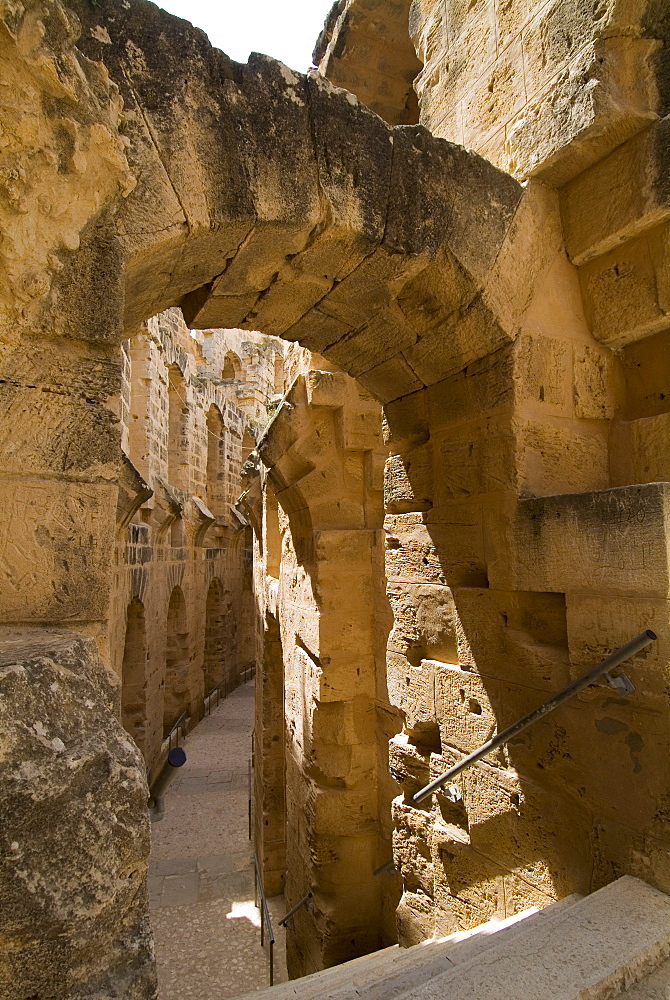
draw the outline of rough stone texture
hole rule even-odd
[[[315,968],[388,940],[397,883],[372,884],[368,872],[392,850],[404,884],[397,920],[401,941],[415,942],[605,884],[628,872],[667,889],[667,530],[666,477],[668,109],[667,18],[663,3],[412,2],[406,27],[425,65],[416,84],[422,122],[475,153],[414,124],[392,127],[318,72],[303,78],[263,55],[240,67],[212,48],[202,33],[142,0],[117,3],[5,4],[2,49],[16,86],[0,106],[9,180],[2,202],[7,264],[4,282],[2,471],[5,502],[1,612],[9,622],[77,623],[112,657],[124,608],[135,639],[148,530],[140,515],[127,539],[114,539],[115,516],[124,529],[143,505],[171,536],[151,554],[157,584],[150,655],[162,660],[162,642],[172,648],[167,699],[172,716],[204,691],[199,648],[203,608],[186,620],[209,582],[205,537],[233,491],[230,477],[198,494],[216,459],[204,460],[204,405],[226,392],[198,386],[163,422],[165,360],[175,364],[173,390],[194,373],[176,343],[144,353],[155,416],[136,410],[156,452],[151,462],[124,415],[134,410],[121,346],[156,311],[179,303],[192,326],[245,328],[283,336],[325,356],[316,375],[301,367],[261,449],[281,515],[252,482],[237,509],[268,544],[270,584],[259,582],[259,816],[269,825],[256,833],[266,871],[295,900],[314,882],[316,907],[295,923],[293,968]],[[630,666],[638,690],[626,703],[599,686],[464,777],[457,807],[438,796],[418,810],[409,797],[417,787],[651,621],[662,641]],[[322,54],[339,75],[363,53],[376,18],[396,39],[404,3],[358,0],[335,9]],[[392,112],[401,115],[412,63],[404,40]],[[160,454],[167,441],[190,441],[198,460]],[[138,685],[131,674],[120,707],[136,718]],[[382,482],[385,492],[387,607],[382,569]],[[249,633],[254,605],[247,589],[239,615]],[[384,68],[369,73],[369,93],[381,98]],[[33,198],[18,189],[39,160]],[[228,472],[244,455],[244,437],[223,463]],[[182,559],[179,514],[188,544],[200,558]],[[132,560],[113,579],[116,546]],[[219,414],[235,424],[231,392]],[[380,423],[389,457],[382,476]],[[53,188],[56,216],[42,220]],[[392,779],[403,788],[390,814]],[[352,393],[335,365],[359,381]],[[133,667],[144,650],[132,639]]]
[[[268,418],[266,406],[283,376],[283,351],[280,342],[239,331],[211,331],[191,336],[178,309],[148,320],[123,346],[123,378],[120,408],[122,445],[128,469],[135,472],[119,502],[115,573],[109,628],[110,661],[123,683],[122,718],[155,774],[167,750],[164,740],[182,713],[186,713],[186,728],[203,716],[204,700],[220,684],[232,688],[254,659],[250,531],[232,508],[240,493],[240,470]]]
[[[394,725],[384,685],[384,641],[389,617],[382,590],[381,417],[380,407],[352,379],[307,352],[293,351],[287,362],[295,381],[258,447],[266,472],[261,536],[257,540],[259,594],[264,595],[259,657],[259,693],[256,726],[257,794],[256,843],[267,883],[276,890],[283,884],[288,908],[312,890],[313,905],[297,914],[287,933],[288,970],[293,977],[374,949],[393,939],[397,887],[389,876],[375,878],[372,871],[391,857],[389,804],[392,795],[383,748]]]
[[[449,996],[450,988],[461,998],[497,997],[511,1000],[521,992],[537,995],[538,1000],[581,998],[589,1000],[615,995],[626,985],[643,977],[668,956],[668,897],[627,876],[568,909],[561,910],[554,920],[530,919],[525,928],[526,934],[516,934],[511,943],[492,947],[450,973],[435,977],[422,988],[403,995],[428,999]],[[612,926],[618,931],[611,935]]]
[[[273,994],[278,1000],[353,1000],[363,994],[371,1000],[387,1000],[391,998],[518,997],[520,992],[545,1000],[603,999],[621,994],[653,998],[666,996],[668,939],[668,897],[627,876],[586,899],[571,896],[538,912],[531,908],[512,919],[488,922],[472,930],[404,949],[389,949],[277,988]],[[269,999],[270,990],[259,995]]]
[[[157,996],[153,952],[147,913],[147,864],[149,845],[148,792],[139,751],[117,720],[119,687],[100,661],[93,641],[64,630],[3,630],[0,663],[1,771],[3,946],[0,968],[0,995],[12,1000],[35,997],[65,1000],[126,998],[149,1000]]]
[[[69,10],[53,0],[45,4],[5,3],[1,14],[3,26],[0,48],[3,62],[2,92],[3,144],[0,165],[0,218],[3,230],[0,317],[4,332],[17,334],[23,322],[40,327],[46,318],[41,310],[53,276],[63,269],[70,254],[79,248],[84,228],[132,190],[135,182],[125,158],[125,141],[119,133],[122,105],[118,90],[100,63],[90,61],[77,50],[78,21]]]
[[[394,125],[412,124],[418,121],[418,106],[414,83],[421,67],[408,33],[408,20],[411,8],[410,0],[342,0],[334,5],[312,56],[321,73],[334,84],[351,92],[386,121]]]
[[[444,5],[415,0],[409,27],[424,67],[415,84],[421,103],[421,121],[433,131],[471,147],[518,176],[539,175],[562,183],[653,120],[659,101],[654,62],[663,36],[643,30],[640,4],[611,2],[603,5],[539,0],[499,4],[485,0],[469,5],[453,0]]]

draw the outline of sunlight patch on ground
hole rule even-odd
[[[246,919],[256,927],[261,928],[260,912],[252,899],[246,901],[233,901],[231,910],[226,916],[227,919]]]

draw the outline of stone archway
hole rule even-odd
[[[212,404],[208,410],[206,422],[207,436],[206,497],[209,508],[216,518],[220,516],[225,512],[226,465],[225,460],[226,433],[220,410],[216,405]]]
[[[93,124],[79,127],[78,185],[96,189],[94,202],[72,198],[69,186],[63,189],[63,212],[45,229],[22,273],[10,274],[20,304],[31,287],[30,303],[12,311],[16,339],[27,335],[33,345],[27,361],[23,349],[8,352],[4,372],[44,428],[27,461],[13,448],[22,481],[6,529],[26,536],[28,547],[9,550],[9,574],[26,580],[21,597],[8,592],[3,610],[7,621],[24,620],[27,607],[38,621],[105,620],[109,589],[110,542],[107,525],[113,518],[121,456],[109,399],[119,392],[118,345],[146,317],[179,303],[192,326],[249,328],[299,341],[355,377],[382,404],[415,393],[515,339],[520,303],[502,270],[529,273],[545,261],[531,244],[539,208],[523,209],[522,186],[480,158],[415,126],[391,128],[354,98],[317,76],[302,77],[263,55],[240,67],[211,46],[203,33],[144,0],[94,7],[85,0],[52,1],[54,11],[73,30],[58,34],[55,17],[46,21],[42,56],[63,81],[64,95]],[[15,42],[10,58],[22,72],[22,86],[40,108],[40,84]],[[59,124],[44,117],[49,162],[58,163]],[[37,542],[56,508],[62,513],[48,546]],[[10,227],[7,246],[24,246],[28,237]],[[97,542],[85,555],[80,536]],[[530,227],[531,238],[518,239],[519,227]],[[41,393],[42,385],[57,386],[57,393]],[[124,99],[124,119],[121,123],[118,90]],[[55,432],[67,410],[66,429]]]
[[[480,158],[417,127],[392,128],[319,77],[301,77],[263,56],[237,67],[191,27],[141,0],[107,6],[51,0],[42,50],[34,5],[25,48],[11,49],[9,64],[21,79],[15,93],[45,129],[44,155],[16,158],[31,182],[10,195],[9,249],[22,245],[19,218],[40,219],[36,239],[0,281],[17,291],[4,362],[10,413],[29,414],[35,433],[5,450],[7,575],[5,621],[87,622],[105,635],[120,452],[110,399],[119,394],[119,342],[142,318],[179,303],[193,326],[244,326],[301,342],[352,374],[383,404],[393,456],[386,469],[388,568],[399,581],[396,684],[410,733],[443,723],[443,745],[462,742],[500,721],[502,680],[494,672],[476,689],[482,667],[496,668],[500,648],[510,649],[509,662],[534,663],[538,643],[546,647],[547,669],[559,676],[567,669],[567,644],[580,661],[594,614],[586,601],[567,601],[567,624],[549,621],[576,579],[593,580],[593,566],[619,566],[619,551],[643,551],[651,570],[625,566],[609,596],[609,618],[598,634],[603,646],[620,625],[622,597],[667,598],[666,488],[547,503],[531,498],[606,489],[609,482],[606,419],[588,404],[600,374],[608,395],[615,365],[589,335],[576,276],[566,256],[555,192],[531,183],[527,190]],[[524,798],[515,787],[493,823],[473,821],[455,867],[496,846],[507,823],[528,841],[530,805],[517,822],[516,807]],[[446,655],[445,633],[452,633],[460,660],[474,668],[460,717],[439,707],[452,706],[456,669],[423,668],[424,688],[410,683],[407,650],[422,663]],[[629,862],[617,822],[594,834],[602,866]],[[428,769],[430,757],[399,743],[396,762],[407,787]],[[439,885],[419,860],[415,904],[448,884],[444,851]],[[403,807],[399,829],[411,864],[416,817]],[[594,527],[604,519],[628,531],[596,545]],[[578,359],[581,389],[562,374]],[[565,317],[579,336],[568,344],[561,328]],[[534,596],[549,587],[555,596],[547,608]],[[557,550],[565,554],[548,583],[547,572]],[[47,77],[53,113],[47,115],[42,95]],[[630,527],[630,512],[640,510],[645,528]],[[78,42],[71,9],[80,16],[84,32]],[[580,760],[590,754],[573,726]],[[652,813],[660,797],[653,788],[645,800]],[[531,617],[533,629],[506,626]],[[123,127],[116,85],[126,101]],[[441,851],[426,825],[424,842]],[[468,711],[485,699],[492,712]],[[483,796],[492,803],[500,789],[486,788]],[[12,25],[0,43],[11,48]],[[650,850],[641,830],[635,844]],[[473,864],[472,883],[484,877]]]
[[[184,711],[188,711],[190,704],[189,681],[188,626],[185,598],[181,589],[178,585],[171,593],[166,617],[166,639],[163,728],[166,736]]]
[[[141,0],[106,12],[77,0],[71,3],[85,27],[80,44],[85,54],[103,61],[121,91],[127,112],[128,158],[139,184],[118,210],[116,228],[124,259],[126,325],[180,303],[190,325],[204,328],[241,327],[296,340],[342,367],[383,402],[423,387],[425,370],[465,364],[513,337],[515,331],[499,319],[495,306],[483,293],[522,196],[521,185],[476,155],[434,137],[418,126],[391,128],[348,93],[334,89],[324,78],[299,76],[269,57],[253,55],[248,65],[238,66],[210,45],[203,33]],[[108,33],[110,45],[94,41],[101,29]],[[165,74],[165,65],[179,65],[179,73]]]
[[[138,598],[134,598],[129,605],[127,611],[127,621],[122,668],[122,719],[125,730],[133,737],[140,749],[144,750],[144,742],[146,726],[146,712],[147,680],[146,673],[147,659],[145,613],[143,604]]]
[[[234,636],[230,631],[231,620],[228,613],[223,586],[219,579],[213,579],[209,587],[206,600],[204,665],[205,679],[205,692],[206,696],[215,687],[230,677],[232,664],[234,659]]]
[[[242,376],[242,365],[239,357],[233,351],[228,351],[224,359],[224,366],[220,375],[224,381],[230,381],[239,380]]]
[[[86,387],[96,374],[94,401],[103,427],[113,386],[97,372],[113,370],[118,343],[138,322],[170,305],[180,305],[192,327],[247,327],[298,341],[357,378],[363,387],[387,407],[387,422],[396,457],[388,476],[394,510],[409,516],[428,510],[435,502],[428,411],[438,410],[430,388],[498,350],[507,390],[514,380],[509,352],[528,293],[510,286],[509,273],[523,273],[526,287],[545,260],[533,245],[534,226],[542,225],[541,204],[529,210],[520,185],[479,157],[413,126],[392,129],[349,94],[334,89],[324,78],[300,76],[262,55],[239,67],[209,45],[204,35],[143,0],[94,7],[85,0],[71,0],[84,28],[78,44],[85,70],[98,73],[90,100],[90,115],[103,118],[107,135],[121,144],[119,120],[99,105],[106,87],[110,105],[115,100],[100,61],[123,96],[128,160],[137,185],[131,195],[109,189],[78,231],[82,242],[55,280],[44,337],[50,364],[55,333],[63,333],[61,368],[81,370]],[[54,544],[56,565],[41,572],[54,583],[46,612],[104,621],[111,547],[104,535],[115,505],[114,470],[120,456],[112,440],[107,470],[92,459],[96,442],[85,448],[79,477],[58,486],[74,527]],[[170,620],[165,724],[168,729],[188,704],[181,617],[176,608]],[[87,515],[87,534],[101,541],[85,573],[93,582],[63,609],[52,605],[64,592],[68,547],[78,554],[82,505]],[[473,399],[463,392],[454,406],[473,409]],[[425,536],[451,530],[419,524]],[[87,163],[100,174],[91,140]],[[63,380],[75,411],[81,401]],[[452,550],[449,537],[442,546],[436,561]],[[510,432],[503,438],[507,457],[512,453]],[[401,411],[409,396],[408,419]],[[79,58],[71,40],[69,55]]]

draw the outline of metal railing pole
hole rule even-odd
[[[385,863],[373,871],[373,876],[379,876],[387,871],[391,871],[394,867],[394,860],[390,860]]]
[[[313,898],[313,893],[310,891],[279,921],[279,926],[285,926],[288,920],[289,920],[304,906]]]
[[[252,763],[250,758],[248,764],[248,839],[252,841]]]
[[[274,980],[274,947],[275,941],[271,918],[268,906],[257,856],[255,851],[253,855],[255,880],[255,901],[260,893],[261,912],[261,946],[264,947],[266,933],[268,938],[270,962],[270,984],[272,987]]]
[[[657,639],[653,631],[647,630],[615,651],[576,680],[496,736],[424,787],[411,798],[414,803],[419,803],[439,788],[446,782],[545,716],[609,671],[613,669]]]

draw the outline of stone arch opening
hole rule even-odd
[[[409,599],[397,598],[400,650],[415,649],[410,667],[429,678],[425,688],[454,705],[449,686],[457,673],[433,664],[449,655],[439,623],[455,616],[445,591],[442,610],[430,601],[439,588],[461,590],[456,601],[473,688],[457,700],[467,714],[461,732],[449,732],[450,712],[442,712],[442,746],[501,720],[497,675],[487,691],[493,714],[486,713],[476,682],[507,648],[510,662],[534,667],[537,635],[525,622],[544,613],[556,623],[544,626],[548,678],[568,671],[567,647],[580,658],[596,617],[587,603],[561,597],[579,575],[592,579],[593,564],[612,565],[612,550],[590,548],[594,525],[631,506],[624,493],[594,500],[589,516],[577,500],[533,505],[534,494],[593,491],[593,468],[585,448],[594,438],[546,434],[532,412],[574,405],[573,386],[545,379],[562,365],[560,336],[517,337],[538,273],[552,273],[546,244],[568,265],[551,213],[531,182],[519,212],[520,190],[485,162],[416,128],[388,130],[346,95],[334,93],[323,80],[287,77],[284,69],[259,56],[247,67],[235,67],[186,26],[138,0],[105,9],[73,0],[84,24],[81,45],[95,61],[103,58],[126,99],[131,164],[140,184],[123,206],[115,233],[106,208],[116,209],[115,196],[97,196],[89,217],[102,222],[84,231],[84,218],[66,219],[65,246],[83,243],[54,282],[53,317],[47,307],[48,363],[63,331],[71,353],[85,340],[87,356],[120,338],[121,258],[126,261],[128,323],[180,302],[195,325],[259,328],[307,344],[344,368],[385,404],[394,460],[388,464],[389,568],[404,583],[403,569],[410,564],[419,578]],[[37,552],[35,579],[54,580],[64,563],[69,578],[86,581],[80,593],[55,585],[47,600],[36,590],[10,599],[9,614],[23,621],[27,603],[48,621],[104,620],[109,573],[108,551],[97,562],[80,542],[81,510],[90,512],[93,543],[103,538],[114,489],[92,509],[101,470],[70,446],[80,433],[77,424],[57,462],[58,473],[78,461],[60,509],[71,519],[56,539],[57,561]],[[551,563],[559,535],[570,556],[549,583],[557,598],[544,610],[536,598],[507,601],[503,594],[546,592],[545,563]],[[473,844],[490,857],[516,820],[511,811],[500,822],[472,824]],[[644,491],[648,534],[663,548],[663,489]],[[597,641],[608,645],[620,624],[621,593],[615,591]],[[421,703],[412,722],[412,696],[405,699],[409,731],[435,724],[436,703]],[[114,479],[115,437],[110,432],[108,445],[91,447],[88,454],[106,455],[108,483]],[[665,549],[653,561],[662,568],[652,586],[665,597]],[[631,574],[626,596],[648,593],[646,582]],[[470,845],[465,845],[451,873],[468,868]],[[535,814],[551,813],[554,797],[544,795]],[[480,653],[471,647],[477,633],[491,640]],[[511,419],[515,385],[525,404]],[[601,416],[587,405],[579,419],[596,422]],[[601,838],[608,866],[620,861]],[[164,81],[165,63],[185,69]],[[601,469],[606,470],[607,445],[596,450]],[[22,505],[47,492],[42,481]],[[422,621],[402,616],[421,604]],[[617,234],[605,232],[600,246],[613,246]],[[557,827],[579,829],[568,814]],[[523,772],[524,748],[511,753]],[[585,350],[578,367],[595,368]],[[276,135],[286,139],[277,164]],[[569,622],[570,638],[563,639],[562,615]],[[568,467],[567,454],[588,457]],[[51,363],[37,374],[51,381]],[[28,285],[49,281],[38,272]],[[547,455],[554,468],[543,478]],[[75,562],[61,558],[68,546]],[[97,399],[110,396],[100,384]]]
[[[225,501],[225,430],[223,421],[219,408],[212,404],[207,413],[206,423],[207,439],[206,496],[208,507],[217,518],[223,513]]]
[[[252,452],[256,447],[256,439],[253,433],[249,427],[247,427],[244,432],[241,445],[242,451],[242,462],[244,463]]]
[[[228,612],[223,584],[219,579],[214,579],[209,586],[206,602],[205,641],[204,657],[205,695],[229,677],[234,638],[230,633]]]
[[[188,405],[186,397],[186,382],[182,373],[177,364],[170,364],[168,371],[168,411],[167,434],[167,476],[169,484],[183,490],[188,490],[189,484],[189,472],[186,446],[188,433]]]
[[[243,370],[241,361],[239,357],[235,352],[229,351],[225,356],[224,361],[224,365],[221,378],[225,381],[238,381],[242,379],[243,375]]]
[[[179,718],[190,707],[189,680],[189,631],[186,604],[183,592],[177,585],[171,593],[167,611],[166,630],[163,728],[165,737]]]
[[[386,407],[388,439],[394,454],[386,469],[392,544],[387,565],[399,575],[406,560],[426,586],[472,590],[519,589],[507,570],[515,563],[504,554],[490,577],[487,560],[504,531],[485,528],[479,502],[512,503],[523,491],[538,492],[534,476],[544,449],[531,428],[523,439],[508,402],[525,357],[516,340],[536,276],[548,265],[540,220],[552,217],[540,193],[530,187],[522,202],[522,187],[481,158],[413,126],[393,129],[321,78],[292,75],[262,55],[235,69],[200,36],[147,6],[139,19],[132,3],[124,11],[85,13],[93,29],[105,25],[112,42],[101,52],[130,107],[143,106],[131,125],[130,155],[140,182],[119,213],[121,240],[126,263],[126,302],[128,322],[178,303],[192,328],[248,328],[299,342],[346,371]],[[421,704],[417,719],[395,673],[406,648],[445,650],[440,623],[434,647],[431,628],[402,621],[405,604],[424,603],[427,615],[440,612],[415,589],[408,599],[401,593],[396,603],[401,649],[388,674],[394,697],[408,716],[408,730],[436,721],[436,704]],[[162,67],[171,48],[184,72],[163,81]],[[143,53],[142,67],[124,66],[127,39]],[[306,523],[304,564],[315,562],[309,547],[316,532]],[[304,490],[309,470],[304,465],[289,471]],[[195,122],[187,110],[194,101],[209,110]],[[429,656],[417,655],[417,670],[436,671]],[[280,163],[268,124],[284,139]],[[499,372],[502,391],[491,392],[490,372]],[[310,522],[308,503],[290,514]],[[502,712],[491,684],[492,715]],[[448,517],[459,500],[473,506]],[[161,80],[160,106],[155,105],[156,80]],[[561,485],[573,486],[561,468]],[[91,58],[101,58],[97,42]]]
[[[522,197],[522,186],[477,155],[435,137],[418,126],[392,127],[318,74],[308,77],[291,73],[271,58],[254,54],[247,65],[235,67],[202,35],[158,8],[131,5],[121,11],[95,11],[74,0],[84,26],[81,46],[95,60],[103,59],[129,107],[143,109],[128,125],[129,161],[139,183],[119,209],[117,225],[124,260],[126,321],[129,326],[172,305],[181,305],[188,325],[198,329],[249,329],[298,341],[354,376],[382,403],[418,390],[513,338],[513,322],[499,320],[496,297],[482,295]],[[141,64],[125,66],[128,41],[143,52]],[[167,56],[182,65],[185,72],[163,79]],[[87,39],[104,26],[112,43],[103,48]],[[188,110],[194,100],[210,111],[197,119]],[[161,100],[155,104],[155,80],[161,80]],[[282,135],[281,157],[277,156],[275,136]]]
[[[127,619],[122,667],[122,720],[124,728],[133,738],[140,749],[144,751],[147,719],[146,703],[147,699],[147,678],[146,674],[147,660],[145,611],[142,601],[134,597],[127,609]]]

